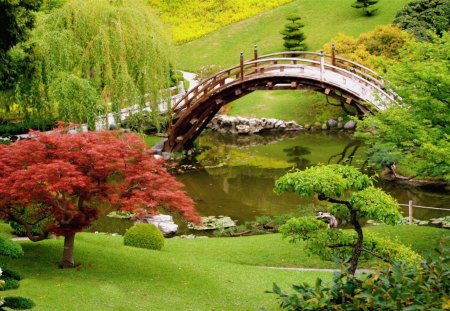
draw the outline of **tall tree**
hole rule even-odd
[[[108,110],[118,112],[121,107],[132,105],[144,106],[150,102],[155,107],[161,96],[160,91],[168,85],[172,46],[158,18],[144,0],[109,1],[105,0],[73,0],[66,3],[61,7],[50,10],[48,14],[42,14],[29,42],[32,46],[32,54],[34,70],[23,74],[17,86],[18,92],[17,100],[24,114],[32,114],[37,117],[51,115],[55,115],[58,119],[78,123],[88,123],[92,127],[94,118]]]
[[[15,1],[7,0],[0,0],[0,91],[3,91],[11,89],[23,65],[24,57],[14,57],[18,54],[10,51],[10,50],[20,42],[27,40],[31,29],[34,27],[35,21],[34,11],[38,10],[43,0],[19,0]]]
[[[285,17],[289,21],[281,32],[283,36],[284,46],[287,51],[304,51],[307,49],[307,45],[304,42],[306,38],[302,30],[304,24],[300,22],[301,18],[298,14],[292,14]]]
[[[75,266],[73,254],[75,234],[90,224],[97,216],[100,209],[109,206],[115,209],[130,211],[139,217],[147,213],[156,213],[162,207],[170,209],[193,221],[198,221],[193,202],[182,189],[183,185],[175,180],[162,166],[162,162],[155,159],[151,153],[140,140],[138,136],[121,132],[92,132],[69,135],[60,130],[53,133],[30,132],[32,139],[16,142],[8,146],[0,145],[0,213],[3,218],[12,220],[24,226],[28,237],[33,241],[42,240],[51,232],[64,237],[64,249],[61,267],[71,267]],[[38,236],[33,235],[31,224],[45,220],[46,226]]]
[[[366,253],[385,260],[400,259],[417,262],[419,256],[404,246],[399,245],[390,241],[384,241],[372,236],[364,236],[361,223],[362,219],[371,219],[392,225],[402,218],[398,210],[398,206],[394,199],[380,189],[374,187],[369,177],[363,174],[353,167],[337,165],[318,166],[287,174],[278,179],[275,184],[275,189],[278,193],[289,192],[294,192],[302,197],[309,198],[317,195],[318,200],[328,202],[328,211],[346,224],[351,225],[354,231],[334,229],[328,229],[326,224],[316,218],[309,216],[292,219],[278,229],[285,236],[289,236],[294,240],[304,240],[308,243],[306,247],[309,251],[329,260],[335,255],[344,259],[349,255],[350,259],[349,274],[354,275],[362,253]]]
[[[359,9],[362,9],[367,16],[373,16],[378,9],[379,8],[376,8],[372,7],[380,1],[378,0],[356,0],[356,2],[352,4],[352,7]]]

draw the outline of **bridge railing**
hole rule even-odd
[[[208,96],[211,92],[215,92],[219,90],[236,79],[244,79],[244,78],[271,68],[282,70],[288,66],[293,66],[297,67],[301,64],[318,67],[322,66],[327,69],[341,74],[351,79],[357,80],[361,83],[368,85],[387,98],[391,100],[395,100],[395,94],[386,88],[384,79],[372,70],[359,64],[344,58],[338,57],[328,54],[313,52],[280,52],[261,56],[256,59],[243,62],[241,57],[241,64],[232,67],[221,71],[210,77],[203,80],[195,87],[183,96],[172,108],[175,113],[185,109],[190,109],[191,103],[198,100],[204,96]],[[332,61],[324,61],[325,59]]]
[[[294,57],[312,59],[320,61],[321,55],[325,58],[325,63],[328,63],[340,68],[345,69],[354,74],[362,76],[365,78],[382,87],[385,85],[385,79],[376,72],[371,69],[352,61],[338,56],[334,56],[331,54],[321,54],[320,52],[314,52],[300,51],[298,52],[280,52],[264,55],[257,58],[259,59],[281,57],[292,58]]]

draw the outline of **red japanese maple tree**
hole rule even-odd
[[[64,249],[61,267],[74,267],[73,253],[75,234],[90,224],[97,216],[100,209],[108,205],[118,210],[131,211],[138,217],[144,214],[153,214],[163,207],[179,213],[189,220],[198,222],[199,218],[195,213],[193,200],[187,196],[181,184],[163,168],[162,161],[156,159],[136,135],[117,131],[80,133],[69,135],[60,129],[52,133],[30,132],[31,139],[16,142],[8,146],[0,145],[0,215],[5,219],[13,220],[24,226],[28,237],[33,241],[42,240],[51,232],[64,237]],[[42,235],[32,235],[31,224],[46,219]]]

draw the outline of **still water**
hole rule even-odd
[[[292,169],[303,169],[312,165],[334,163],[349,164],[364,170],[368,169],[366,158],[367,148],[350,134],[342,132],[338,133],[321,132],[309,133],[294,133],[287,135],[243,136],[227,135],[211,132],[202,135],[197,142],[202,151],[188,163],[199,169],[177,176],[184,183],[189,194],[196,202],[198,211],[204,215],[226,215],[240,221],[253,220],[256,216],[267,215],[277,215],[297,212],[299,208],[320,202],[309,199],[302,199],[294,194],[275,195],[273,189],[275,180]],[[399,203],[407,204],[410,199],[416,205],[450,208],[450,193],[422,189],[385,181],[378,180],[376,184],[397,199]],[[415,217],[421,219],[450,215],[450,212],[415,209]]]
[[[258,216],[267,215],[273,216],[291,213],[297,214],[301,210],[313,204],[318,205],[323,203],[313,199],[303,199],[292,193],[277,195],[273,192],[274,183],[281,176],[292,169],[303,169],[311,165],[334,163],[349,164],[364,170],[369,169],[365,154],[367,149],[362,143],[347,133],[316,132],[243,136],[221,134],[216,132],[204,132],[196,142],[200,151],[191,158],[182,162],[181,167],[184,172],[176,177],[185,184],[187,192],[195,201],[197,211],[203,216],[218,215],[225,215],[242,222],[254,219]],[[428,189],[417,188],[392,182],[378,180],[376,184],[394,197],[398,202],[407,204],[410,199],[416,205],[449,208],[449,212],[419,209],[414,209],[414,218],[425,219],[450,215],[450,193]],[[116,219],[102,219],[90,229],[111,232],[110,226],[116,227],[114,232],[122,233],[129,224]],[[407,208],[402,208],[403,213],[407,216]]]

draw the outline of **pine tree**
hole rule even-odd
[[[302,30],[304,24],[300,22],[301,18],[298,14],[292,14],[285,17],[289,21],[281,32],[283,36],[284,46],[287,51],[303,51],[307,49],[307,45],[303,42],[306,38]]]
[[[352,4],[352,7],[359,9],[363,9],[363,10],[367,16],[373,16],[378,9],[379,8],[373,8],[372,6],[378,3],[379,0],[357,0],[356,2]]]

